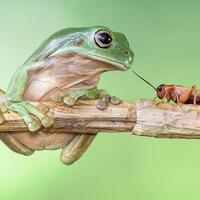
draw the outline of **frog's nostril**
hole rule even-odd
[[[124,53],[126,56],[130,54],[129,53],[128,51],[124,51]]]

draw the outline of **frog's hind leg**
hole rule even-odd
[[[79,134],[81,135],[78,135],[68,144],[63,149],[61,155],[61,161],[65,164],[69,165],[74,163],[74,162],[80,158],[87,149],[94,139],[96,135],[97,134],[87,134],[89,135],[83,134]]]
[[[2,133],[0,136],[1,141],[6,145],[8,146],[6,147],[10,147],[9,148],[17,153],[22,154],[26,156],[28,156],[34,153],[35,152],[31,149],[30,149],[21,143],[11,135],[13,133]]]

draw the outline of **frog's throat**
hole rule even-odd
[[[68,57],[68,55],[73,54],[81,56],[86,57],[92,60],[97,61],[108,64],[114,68],[113,70],[127,71],[130,67],[130,65],[125,63],[122,63],[124,64],[115,61],[108,58],[105,58],[91,54],[87,53],[88,54],[84,53],[79,53],[71,51],[72,52],[68,52],[67,55],[65,54],[60,53],[56,55],[57,54],[53,54],[48,58],[60,56],[62,57],[66,57],[64,56]]]

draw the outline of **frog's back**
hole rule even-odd
[[[96,29],[99,27],[100,29],[100,26],[94,26],[96,27],[72,28],[67,28],[60,30],[56,32],[43,42],[25,62],[24,64],[27,64],[35,62],[46,58],[52,54],[68,41],[74,38],[74,37],[78,37],[78,35],[80,35],[92,29]],[[103,28],[102,26],[101,28]]]

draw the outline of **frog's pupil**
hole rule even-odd
[[[110,44],[112,40],[111,36],[107,33],[103,33],[99,34],[99,40],[104,44]]]
[[[96,32],[95,35],[94,40],[97,45],[102,48],[106,48],[110,47],[110,46],[112,42],[112,37],[110,33],[109,35],[109,32],[102,30],[100,30]]]

